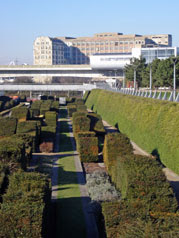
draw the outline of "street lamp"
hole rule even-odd
[[[152,90],[152,65],[150,63],[150,93]]]
[[[176,97],[176,68],[177,58],[172,58],[174,64],[173,71],[173,101],[175,101]]]

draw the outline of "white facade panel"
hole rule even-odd
[[[132,54],[128,54],[114,55],[110,54],[108,55],[94,55],[90,56],[90,65],[92,69],[122,69],[128,64],[130,64],[130,59],[132,58]]]

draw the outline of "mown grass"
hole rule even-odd
[[[179,104],[177,103],[170,102],[147,98],[143,98],[111,92],[103,90],[92,90],[86,102],[88,108],[99,114],[110,124],[119,128],[120,131],[125,134],[142,148],[148,152],[158,156],[161,160],[164,165],[179,174],[179,150],[178,146],[179,142]]]
[[[57,220],[56,229],[57,227],[56,237],[66,237],[83,238],[86,236],[84,216],[82,206],[80,191],[78,183],[76,170],[74,162],[74,155],[69,133],[69,127],[66,119],[67,115],[66,110],[62,108],[60,111],[61,118],[60,123],[60,157],[58,161],[59,168],[58,175],[58,189],[57,212]]]

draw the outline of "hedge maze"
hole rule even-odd
[[[59,103],[51,100],[45,101],[34,101],[29,109],[24,106],[18,107],[12,109],[11,117],[7,118],[0,118],[0,220],[1,226],[0,233],[0,237],[31,237],[35,238],[40,237],[46,237],[48,222],[48,218],[50,213],[51,191],[51,182],[47,176],[36,172],[29,172],[27,169],[31,161],[32,156],[32,152],[38,152],[40,147],[45,142],[50,142],[51,151],[53,151],[54,141],[56,131],[57,119],[57,115]],[[43,151],[49,151],[49,144],[44,144]]]

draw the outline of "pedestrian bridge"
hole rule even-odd
[[[48,77],[46,76],[56,77],[60,76],[67,77],[77,77],[104,78],[108,71],[103,69],[104,70],[98,70],[92,69],[90,65],[39,65],[18,65],[14,66],[10,65],[12,66],[0,66],[0,77],[32,77],[43,76]]]

